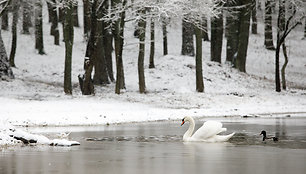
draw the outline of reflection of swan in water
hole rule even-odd
[[[227,135],[216,135],[227,130],[226,128],[222,128],[222,124],[221,122],[213,121],[206,121],[203,125],[202,127],[201,127],[192,135],[193,132],[195,127],[195,123],[193,118],[189,116],[187,116],[182,119],[182,126],[185,122],[189,121],[190,123],[188,130],[186,132],[183,137],[183,141],[191,141],[210,142],[223,142],[229,140],[234,134],[234,133]]]

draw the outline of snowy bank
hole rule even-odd
[[[36,145],[41,145],[60,146],[69,146],[80,145],[80,143],[76,141],[71,141],[64,139],[54,139],[52,140],[42,135],[32,134],[19,129],[15,127],[8,123],[2,122],[0,122],[0,147],[3,146],[7,146],[19,144],[24,144],[29,145],[27,144]]]

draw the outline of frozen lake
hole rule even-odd
[[[0,174],[16,174],[23,173],[27,174],[42,173],[72,173],[76,174],[80,173],[113,173],[135,174],[152,173],[156,174],[169,173],[196,173],[215,174],[219,173],[248,174],[257,173],[276,174],[286,174],[290,173],[299,174],[304,174],[306,170],[306,117],[300,118],[292,118],[224,118],[220,119],[210,118],[206,118],[209,119],[220,120],[228,130],[226,133],[236,132],[235,136],[227,143],[182,143],[182,136],[187,129],[188,125],[180,126],[180,122],[171,121],[167,122],[137,123],[105,126],[85,127],[51,128],[30,128],[29,131],[37,133],[41,133],[50,137],[54,136],[59,131],[72,131],[69,138],[80,142],[81,146],[68,147],[28,146],[9,149],[4,149],[0,154]],[[260,134],[261,130],[266,130],[269,135],[278,136],[279,142],[268,141],[263,143]],[[201,125],[207,119],[196,120],[197,126]]]

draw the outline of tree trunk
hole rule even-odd
[[[83,14],[84,25],[83,23],[84,27],[84,35],[87,39],[89,36],[91,25],[91,17],[90,19],[91,13],[90,15],[91,11],[90,9],[91,3],[90,5],[90,0],[83,0],[83,12],[84,16]]]
[[[5,8],[1,17],[1,29],[4,30],[8,30],[8,10],[6,7],[6,10]],[[3,9],[6,4],[3,4],[3,8],[2,6]]]
[[[220,18],[212,17],[211,20],[211,61],[213,61],[221,63],[222,48],[223,38],[223,17],[222,12],[219,17]]]
[[[276,53],[275,57],[276,55],[275,59],[276,57],[275,62],[275,79],[276,91],[279,92],[281,91],[280,77],[279,66],[279,59],[280,47],[277,43],[276,52]]]
[[[204,15],[202,18],[202,28],[205,30],[201,30],[202,34],[202,37],[204,41],[209,41],[208,30],[208,22],[206,17]]]
[[[38,53],[42,55],[46,53],[44,51],[43,36],[43,27],[42,10],[42,4],[41,0],[36,0],[35,5],[35,47],[38,51]]]
[[[58,17],[59,22],[65,23],[64,22],[64,13],[62,8],[59,8]]]
[[[54,36],[54,43],[55,45],[59,45],[59,37],[58,22],[58,18],[56,4],[56,0],[52,0],[51,6],[50,8],[52,9],[50,13],[51,13],[51,27],[50,34]]]
[[[106,0],[104,2],[102,5],[102,10],[97,12],[97,18],[96,25],[97,23],[96,30],[96,37],[95,35],[96,41],[96,48],[94,51],[93,56],[95,57],[92,59],[96,61],[94,61],[94,65],[95,71],[93,80],[94,82],[94,84],[99,85],[109,84],[109,81],[107,71],[105,55],[104,42],[104,36],[103,34],[105,29],[105,25],[104,21],[100,20],[106,12],[105,5]]]
[[[163,55],[168,55],[168,49],[167,34],[167,24],[166,19],[163,19],[162,24],[163,41]]]
[[[252,0],[252,5],[253,3],[252,8],[252,29],[251,27],[252,34],[257,34],[257,9],[256,0]]]
[[[29,28],[32,26],[31,15],[31,8],[32,4],[29,3],[32,1],[24,1],[22,2],[23,6],[23,14],[22,33],[25,34],[30,34]]]
[[[146,23],[146,19],[142,18],[139,21],[139,41],[139,46],[138,63],[138,67],[139,85],[139,91],[140,93],[144,93],[146,92],[145,89],[146,87],[145,82],[144,65],[145,46],[145,41]],[[144,16],[145,12],[145,10],[142,10],[141,13],[142,15],[140,16]]]
[[[122,55],[123,51],[124,33],[124,29],[125,21],[124,23],[125,15],[125,11],[123,11],[120,15],[121,17],[119,21],[118,19],[115,23],[113,34],[114,34],[115,42],[115,46],[116,64],[116,71],[117,69],[115,93],[118,94],[120,94],[120,89],[125,89],[125,84],[124,75],[123,64]],[[110,2],[112,2],[112,6],[116,6],[119,2],[120,4],[120,0],[114,0]],[[126,5],[127,1],[125,0],[123,0],[123,5]]]
[[[96,7],[97,9],[98,0],[94,0],[93,2],[92,0],[91,11],[91,30],[89,39],[87,44],[85,56],[84,65],[85,74],[83,75],[79,75],[79,79],[81,90],[83,95],[89,95],[94,94],[94,88],[93,81],[91,77],[92,72],[94,65],[95,60],[94,59],[95,57],[93,56],[96,48],[96,38],[97,20]]]
[[[18,17],[19,13],[18,15],[19,5],[19,1],[12,1],[13,7],[13,12],[12,29],[12,42],[10,56],[9,60],[10,62],[10,66],[12,67],[16,67],[15,64],[15,57],[17,45],[17,31]]]
[[[52,7],[53,5],[49,2],[51,1],[46,1],[47,5],[48,13],[48,22],[51,23],[52,21],[53,8]]]
[[[237,11],[233,11],[235,12],[227,16],[226,20],[227,24],[227,37],[226,56],[226,61],[231,62],[233,66],[235,66],[236,56],[237,58],[238,45],[239,27],[240,23],[239,22],[239,12]],[[238,4],[234,4],[230,7],[233,7],[237,5]]]
[[[266,48],[266,49],[271,50],[275,50],[275,48],[273,44],[273,39],[272,22],[272,13],[271,0],[266,0],[265,5],[265,31],[264,44]]]
[[[184,55],[190,56],[194,56],[194,41],[193,37],[194,33],[194,29],[193,24],[188,22],[183,19],[182,24],[182,47],[181,54]]]
[[[67,94],[71,95],[72,93],[71,74],[72,57],[72,53],[74,37],[73,19],[72,15],[73,11],[73,2],[68,2],[68,7],[65,7],[64,12],[65,10],[65,20],[64,25],[65,25],[64,29],[65,41],[65,60],[64,79],[64,92]]]
[[[285,59],[284,63],[281,69],[282,86],[283,89],[286,90],[286,82],[285,73],[287,65],[289,61],[287,52],[285,43],[282,44],[282,45],[284,57]]]
[[[284,36],[285,24],[286,26],[285,21],[285,1],[283,0],[279,0],[279,10],[277,26],[278,26],[277,39],[276,53],[275,60],[275,79],[276,91],[278,92],[282,91],[281,90],[280,73],[279,64],[280,48],[283,43],[284,45],[285,39],[280,39],[286,37]]]
[[[0,29],[0,80],[3,80],[9,78],[9,79],[13,79],[14,77],[13,72],[11,68],[9,63],[7,54],[6,52],[4,43],[2,38],[1,31]]]
[[[106,64],[109,78],[112,81],[110,82],[115,82],[114,76],[113,73],[113,66],[112,57],[113,45],[112,47],[113,43],[113,36],[110,30],[109,29],[105,29],[104,39],[105,55]]]
[[[305,17],[304,28],[304,37],[306,40],[306,19]]]
[[[196,42],[196,88],[197,92],[204,92],[203,74],[202,73],[202,31],[197,27],[195,27]]]
[[[236,62],[235,66],[238,70],[242,72],[246,72],[245,65],[246,67],[246,61],[248,45],[249,37],[250,19],[250,15],[249,11],[251,10],[251,5],[250,5],[252,0],[243,0],[243,5],[245,5],[245,7],[241,8],[240,16],[239,21],[240,19],[239,32],[239,40],[237,54]]]
[[[154,61],[155,45],[155,23],[153,19],[151,17],[150,30],[150,55],[149,68],[155,68]]]
[[[74,24],[75,27],[79,27],[79,23],[78,12],[78,2],[76,1],[73,5],[73,11],[72,15],[74,19],[73,18]]]

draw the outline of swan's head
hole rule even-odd
[[[191,117],[189,116],[185,116],[182,120],[181,126],[185,124],[184,123],[191,120]]]
[[[184,125],[185,121],[185,118],[183,118],[182,121],[181,126]]]

